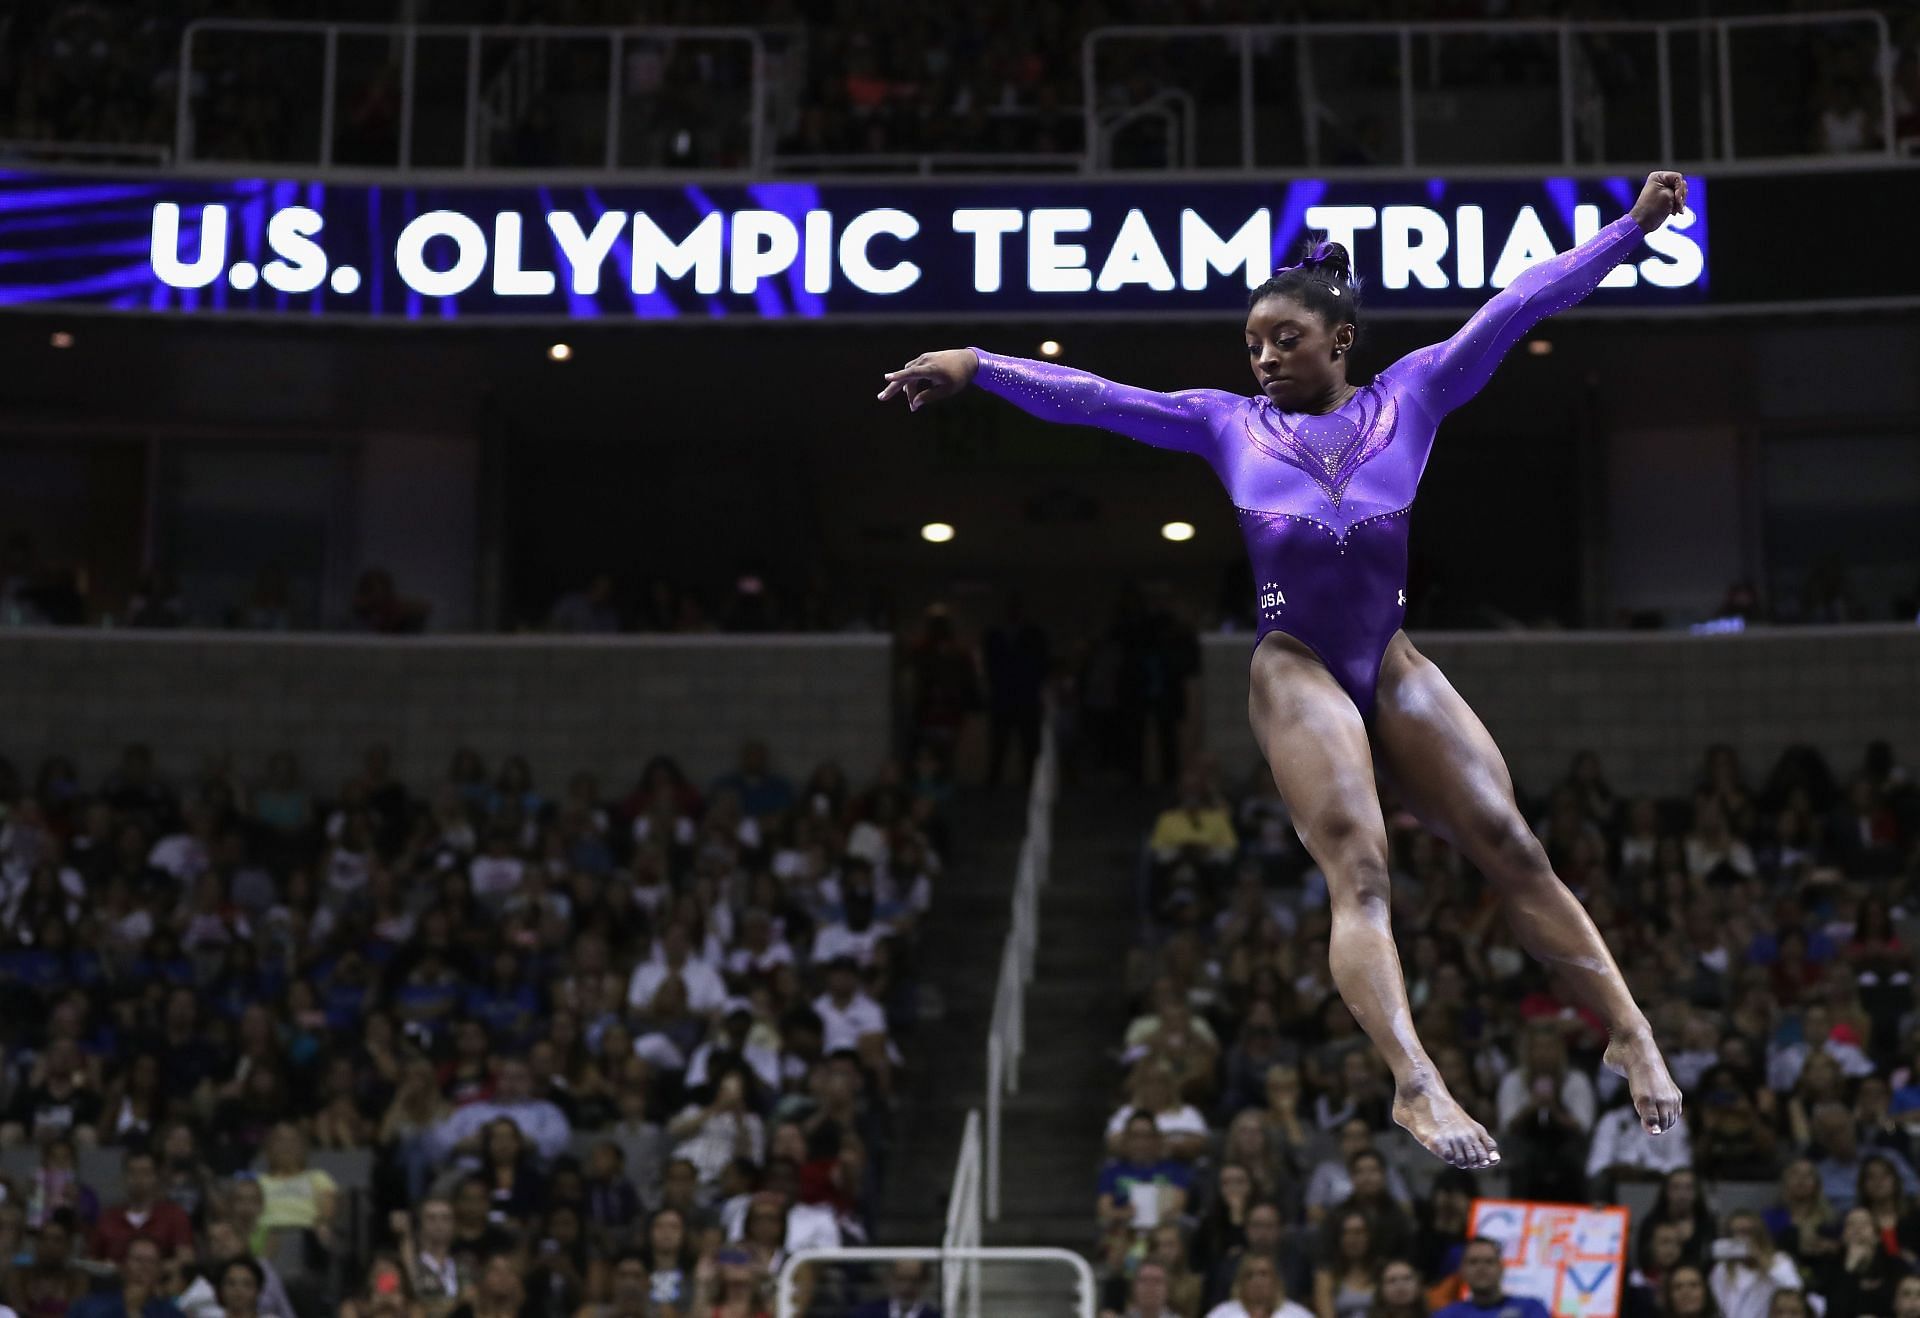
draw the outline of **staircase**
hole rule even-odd
[[[985,1227],[987,1246],[1052,1245],[1087,1252],[1094,1242],[1093,1206],[1105,1124],[1120,1094],[1116,1054],[1125,1028],[1124,965],[1136,931],[1134,883],[1140,843],[1159,803],[1158,791],[1085,784],[1063,791],[1056,805],[1050,881],[1041,898],[1036,972],[1026,994],[1026,1047],[1018,1091],[1003,1107],[1002,1219]],[[922,942],[922,978],[945,1001],[942,1019],[922,1023],[909,1053],[913,1071],[905,1092],[879,1212],[877,1244],[936,1244],[944,1234],[946,1199],[966,1112],[985,1102],[985,1048],[1025,812],[1024,788],[969,792],[952,803],[956,854]],[[1060,1318],[1073,1313],[1074,1277],[1058,1264],[984,1264],[980,1312],[1000,1318]]]

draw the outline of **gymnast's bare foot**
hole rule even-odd
[[[1673,1129],[1681,1116],[1681,1094],[1671,1077],[1650,1031],[1614,1035],[1603,1056],[1603,1064],[1627,1080],[1635,1109],[1647,1133],[1657,1135]]]
[[[1494,1139],[1454,1100],[1438,1076],[1427,1080],[1398,1085],[1392,1108],[1393,1120],[1412,1135],[1426,1149],[1455,1168],[1480,1169],[1496,1165],[1501,1160]]]

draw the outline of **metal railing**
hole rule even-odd
[[[204,19],[187,24],[180,42],[174,157],[181,164],[207,160],[197,150],[195,53],[211,36],[240,33],[272,38],[306,38],[319,43],[320,71],[318,144],[312,164],[333,166],[340,99],[340,51],[342,38],[376,39],[388,44],[399,73],[397,157],[390,166],[404,171],[434,168],[416,159],[415,130],[423,44],[459,50],[464,82],[460,165],[450,167],[471,171],[491,159],[490,138],[503,119],[524,113],[550,81],[545,65],[552,47],[565,43],[604,46],[606,53],[603,170],[627,172],[643,168],[621,163],[622,110],[629,93],[625,81],[625,57],[631,46],[664,47],[670,52],[687,41],[740,45],[750,61],[750,91],[742,112],[749,135],[748,168],[759,169],[766,163],[769,109],[769,42],[782,39],[804,46],[804,28],[677,25],[635,26],[481,25],[334,22],[286,20]],[[513,43],[507,59],[489,75],[485,70],[483,43]]]
[[[1052,836],[1052,811],[1057,789],[1057,747],[1052,726],[1051,702],[1043,709],[1040,748],[1035,760],[1028,798],[1027,827],[1020,850],[1011,905],[1010,927],[1003,949],[988,1040],[985,1148],[985,1198],[987,1220],[999,1221],[1000,1207],[1003,1097],[1018,1093],[1020,1067],[1024,1049],[1024,990],[1032,977],[1038,937],[1039,896],[1049,877]]]
[[[1678,160],[1675,105],[1674,37],[1691,36],[1697,49],[1700,141],[1698,162],[1739,160],[1735,128],[1733,35],[1758,29],[1860,27],[1873,44],[1872,81],[1879,98],[1874,110],[1883,155],[1894,158],[1901,150],[1895,136],[1894,49],[1885,15],[1870,9],[1829,12],[1667,20],[1534,20],[1256,24],[1151,24],[1098,27],[1084,35],[1081,52],[1087,171],[1100,170],[1103,122],[1130,111],[1103,97],[1098,58],[1101,48],[1154,42],[1162,59],[1174,41],[1218,42],[1230,48],[1237,64],[1238,166],[1250,170],[1261,165],[1255,83],[1256,56],[1267,59],[1278,45],[1293,44],[1293,67],[1288,71],[1301,134],[1302,165],[1323,166],[1322,125],[1339,118],[1320,90],[1312,44],[1341,40],[1392,43],[1401,149],[1398,162],[1373,162],[1402,168],[1453,162],[1422,158],[1418,143],[1416,39],[1429,43],[1429,90],[1462,91],[1437,87],[1440,41],[1473,36],[1507,42],[1529,38],[1552,38],[1557,85],[1558,155],[1510,163],[1576,165],[1579,124],[1593,120],[1600,91],[1577,57],[1575,44],[1583,39],[1645,37],[1653,42],[1660,161]],[[1637,142],[1626,158],[1648,159],[1653,143]],[[1604,160],[1590,150],[1586,164]],[[1757,158],[1795,158],[1799,152]],[[1604,132],[1587,135],[1604,143]]]
[[[775,1279],[776,1318],[801,1318],[794,1289],[797,1270],[810,1264],[844,1262],[850,1263],[913,1260],[937,1262],[950,1269],[955,1264],[1039,1262],[1064,1264],[1074,1272],[1076,1287],[1076,1309],[1081,1318],[1094,1318],[1098,1289],[1088,1260],[1066,1249],[1047,1247],[982,1247],[960,1248],[926,1247],[805,1248],[787,1255]],[[979,1295],[976,1289],[966,1318],[980,1318]],[[947,1308],[949,1318],[958,1318],[959,1310]]]
[[[983,1165],[981,1115],[978,1109],[970,1109],[967,1115],[949,1197],[947,1221],[942,1246],[947,1250],[977,1249],[982,1245]],[[942,1273],[943,1311],[948,1314],[958,1314],[963,1281],[968,1286],[975,1312],[979,1302],[979,1273],[977,1261],[970,1261],[962,1268],[948,1268]]]

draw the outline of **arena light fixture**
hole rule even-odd
[[[548,349],[546,354],[550,360],[557,362],[565,362],[571,359],[573,355],[573,350],[569,344],[562,342],[552,344]]]
[[[1043,357],[1053,358],[1059,356],[1062,351],[1062,345],[1056,340],[1049,339],[1042,341],[1039,345],[1039,351]]]
[[[922,539],[930,543],[945,543],[954,539],[955,533],[953,526],[942,522],[930,522],[922,526],[920,533]]]
[[[1160,529],[1160,533],[1164,539],[1174,542],[1183,542],[1191,540],[1195,534],[1195,529],[1190,522],[1176,520],[1165,523]]]

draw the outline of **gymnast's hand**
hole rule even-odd
[[[1687,190],[1687,181],[1681,173],[1670,171],[1657,171],[1649,175],[1640,195],[1630,213],[1643,230],[1649,232],[1659,228],[1667,219],[1684,212]]]
[[[910,410],[917,410],[925,403],[948,398],[964,389],[972,380],[979,367],[978,357],[970,348],[944,350],[920,355],[898,370],[885,373],[886,385],[877,396],[882,402],[900,394],[908,399]]]

